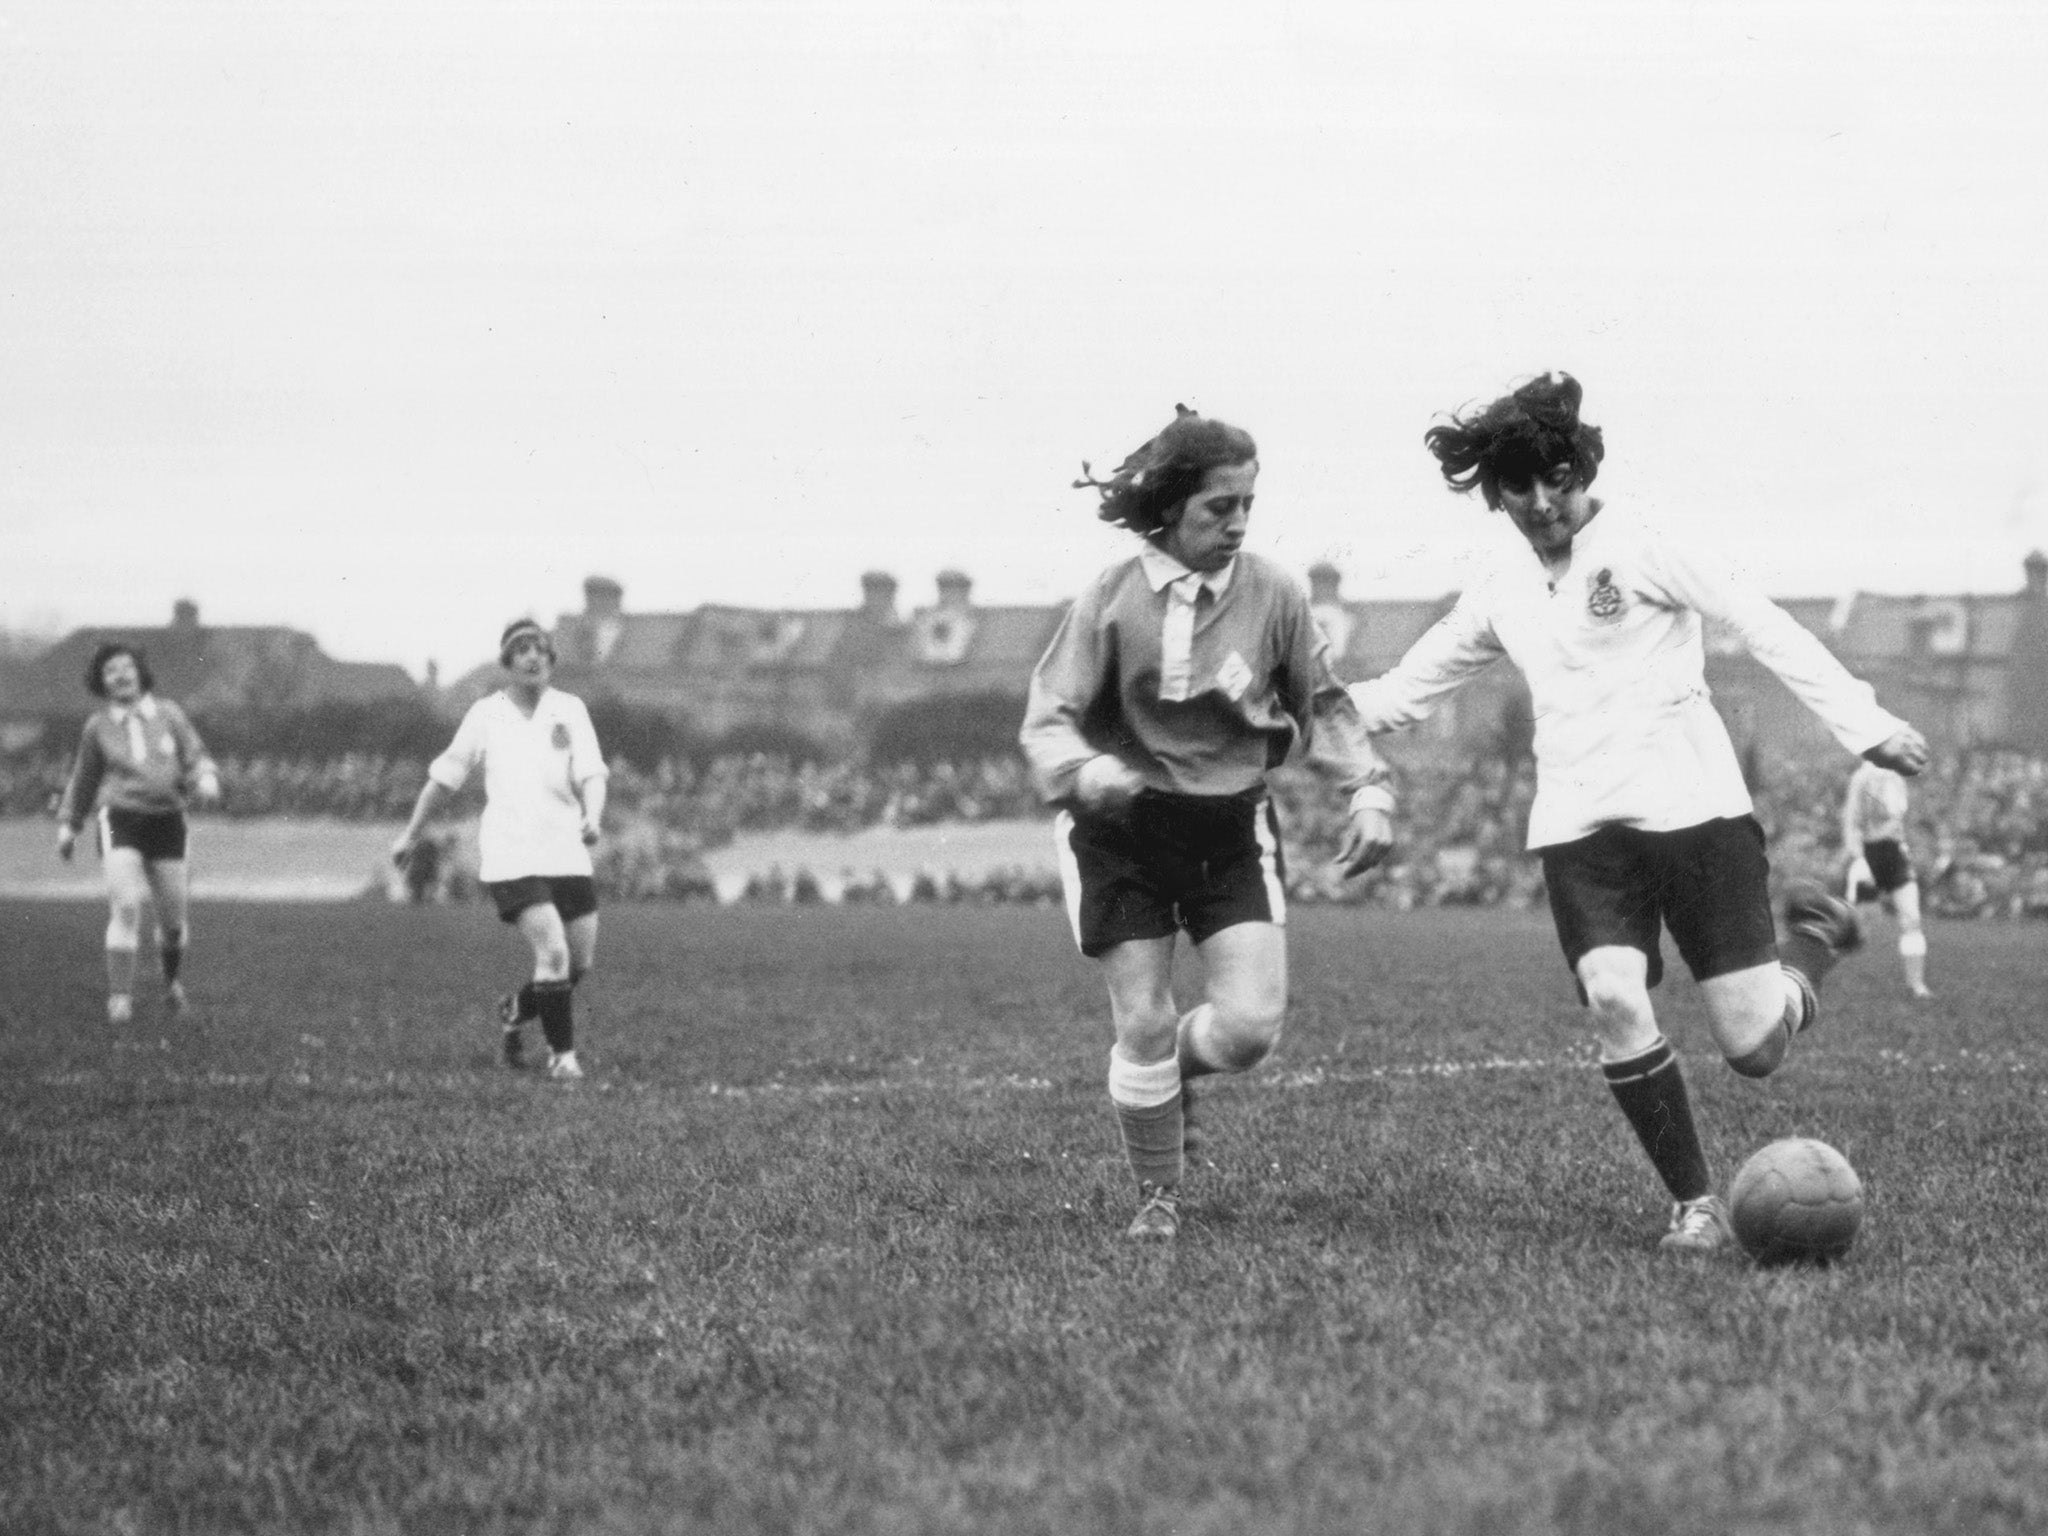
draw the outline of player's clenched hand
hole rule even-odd
[[[1393,849],[1392,821],[1388,811],[1376,808],[1355,808],[1351,813],[1345,839],[1334,860],[1346,878],[1355,877],[1381,863]]]
[[[399,835],[391,845],[390,856],[395,866],[403,868],[415,850],[418,842],[418,835],[408,831]]]
[[[1116,811],[1126,807],[1145,786],[1142,776],[1112,754],[1100,754],[1083,765],[1075,778],[1076,794],[1084,808],[1099,813]]]
[[[1907,726],[1878,745],[1867,750],[1862,756],[1878,765],[1907,776],[1916,776],[1928,766],[1930,755],[1928,743],[1917,729]]]
[[[594,847],[600,839],[601,832],[597,823],[586,818],[583,822],[581,828],[581,841],[588,847]]]
[[[68,862],[72,857],[77,835],[74,829],[67,825],[59,826],[56,839],[56,850],[60,860]]]

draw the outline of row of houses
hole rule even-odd
[[[862,576],[858,602],[842,609],[762,609],[710,604],[680,613],[632,612],[621,584],[605,575],[586,579],[582,610],[559,615],[556,625],[560,685],[593,698],[607,696],[686,719],[699,736],[714,739],[747,727],[769,727],[850,751],[876,719],[917,700],[974,695],[1022,698],[1029,672],[1058,626],[1062,605],[978,605],[968,574],[940,573],[931,602],[905,606],[894,577],[875,571]],[[2021,585],[2004,593],[1789,599],[1781,606],[1877,688],[1883,701],[1948,747],[2009,746],[2048,751],[2048,555],[2036,550],[2023,561]],[[484,666],[446,686],[417,684],[400,666],[332,659],[304,632],[281,626],[206,626],[195,603],[181,600],[163,628],[79,629],[37,657],[0,664],[0,728],[23,731],[45,716],[77,711],[82,670],[94,646],[113,637],[145,647],[163,691],[197,709],[243,705],[287,707],[422,696],[452,716],[500,681],[495,666]],[[1308,572],[1312,603],[1348,678],[1385,671],[1454,599],[1350,600],[1335,566],[1319,564]],[[1739,740],[1789,751],[1824,745],[1819,725],[1728,634],[1709,626],[1709,681]],[[1458,695],[1428,727],[1437,736],[1482,744],[1526,729],[1527,697],[1512,669],[1501,666]]]

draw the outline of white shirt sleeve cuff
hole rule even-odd
[[[1370,810],[1378,811],[1391,815],[1395,808],[1393,795],[1389,789],[1380,785],[1366,785],[1352,792],[1349,808],[1352,814]]]

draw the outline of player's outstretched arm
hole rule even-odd
[[[1930,749],[1922,733],[1908,725],[1877,745],[1866,750],[1863,755],[1867,760],[1906,776],[1916,776],[1926,769],[1930,760]]]

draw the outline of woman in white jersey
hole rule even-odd
[[[165,1009],[175,1017],[187,1007],[181,972],[188,936],[187,795],[209,803],[220,798],[219,772],[180,706],[155,696],[153,675],[141,651],[116,641],[97,647],[85,671],[86,688],[105,703],[87,720],[58,814],[57,853],[68,862],[86,817],[97,809],[110,918],[105,940],[109,1022],[122,1025],[133,1017],[133,988],[143,909],[153,899]]]
[[[1589,494],[1605,449],[1600,430],[1580,420],[1581,387],[1569,375],[1547,374],[1424,435],[1448,484],[1506,512],[1519,536],[1388,674],[1351,690],[1371,730],[1402,728],[1428,716],[1436,700],[1503,656],[1522,669],[1533,695],[1537,784],[1527,843],[1540,854],[1557,932],[1600,1043],[1604,1077],[1675,1203],[1661,1246],[1679,1251],[1712,1251],[1732,1238],[1695,1126],[1679,1061],[1657,1024],[1649,993],[1661,977],[1660,929],[1668,928],[1701,989],[1714,1041],[1737,1073],[1762,1078],[1784,1061],[1792,1037],[1813,1024],[1825,971],[1860,940],[1854,910],[1819,888],[1796,890],[1787,901],[1785,937],[1774,932],[1764,840],[1727,733],[1703,681],[1702,615],[1722,619],[1850,751],[1910,774],[1925,766],[1928,748],[1918,732],[1891,714],[1822,645],[1715,556]]]
[[[1058,847],[1070,918],[1082,953],[1103,963],[1116,1031],[1107,1084],[1140,1198],[1130,1237],[1168,1240],[1177,1234],[1191,1080],[1208,1073],[1248,1071],[1276,1045],[1286,1005],[1284,866],[1265,777],[1297,744],[1351,796],[1351,828],[1338,860],[1348,875],[1377,864],[1391,848],[1387,776],[1330,661],[1301,584],[1272,562],[1241,550],[1259,465],[1248,433],[1182,409],[1169,426],[1131,455],[1109,481],[1082,480],[1101,494],[1100,517],[1139,536],[1140,548],[1102,573],[1073,603],[1034,674],[1021,740],[1040,794],[1059,809]],[[1183,930],[1204,961],[1206,1000],[1183,1013],[1172,995],[1173,952]]]
[[[550,687],[556,655],[551,638],[536,621],[521,618],[506,627],[500,639],[500,661],[508,676],[507,686],[470,707],[449,747],[433,763],[407,826],[392,846],[394,861],[406,863],[433,815],[482,766],[486,801],[479,828],[480,878],[504,922],[516,926],[532,950],[532,979],[499,1003],[504,1059],[514,1068],[523,1064],[522,1025],[537,1017],[549,1049],[548,1073],[560,1081],[584,1076],[575,1051],[573,988],[593,964],[599,922],[590,848],[599,840],[608,774],[586,707],[579,698]]]

